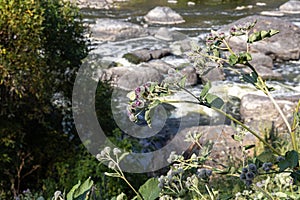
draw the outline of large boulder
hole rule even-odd
[[[155,81],[160,82],[163,80],[163,76],[157,69],[153,68],[146,67],[140,66],[142,67],[116,67],[110,68],[104,71],[103,79],[110,80],[112,80],[112,84],[116,87],[121,88],[121,89],[130,91],[133,90],[140,85],[141,85],[149,81]]]
[[[158,6],[148,12],[144,18],[148,23],[159,24],[177,24],[185,22],[185,20],[180,15],[170,8],[168,7],[164,7]]]
[[[245,123],[253,127],[257,130],[266,130],[277,129],[281,131],[288,130],[284,123],[279,113],[271,101],[268,97],[252,94],[247,94],[241,99],[240,110],[241,117]],[[286,117],[291,122],[293,116],[293,112],[300,98],[300,94],[292,96],[276,98],[276,101]]]
[[[209,126],[196,126],[185,128],[178,134],[183,136],[174,138],[177,142],[175,144],[183,146],[185,139],[183,137],[190,133],[196,133],[201,134],[199,143],[203,146],[208,143],[212,143],[212,147],[210,156],[216,161],[225,165],[230,161],[228,155],[232,155],[236,158],[241,158],[243,153],[241,149],[243,145],[249,145],[253,144],[257,141],[251,134],[247,134],[242,142],[234,140],[233,137],[238,134],[237,130],[231,126],[225,125],[213,125]],[[191,157],[192,153],[197,153],[202,150],[191,143],[190,147],[183,153],[186,158]]]
[[[126,22],[119,20],[104,18],[100,18],[102,19],[98,19],[94,25],[92,25],[91,29],[93,38],[94,38],[99,41],[115,41],[133,38],[140,37],[148,35],[147,31],[142,27],[136,24],[130,23],[131,22]]]
[[[299,14],[300,12],[300,1],[298,0],[291,0],[287,2],[280,6],[279,9],[282,12],[292,14]]]
[[[269,56],[274,60],[282,61],[287,60],[295,59],[296,60],[300,58],[300,28],[292,23],[278,18],[262,16],[255,15],[243,18],[223,27],[223,28],[218,31],[223,32],[227,32],[234,26],[246,24],[250,22],[257,20],[257,23],[252,31],[268,30],[273,29],[281,31],[276,35],[270,38],[265,39],[262,41],[256,42],[251,45],[251,53],[261,53],[265,55]],[[238,37],[230,37],[229,41],[234,51],[246,51],[246,40],[245,36],[240,36]]]

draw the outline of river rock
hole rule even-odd
[[[156,59],[157,60],[152,60],[147,63],[142,63],[141,66],[145,67],[154,68],[160,72],[161,74],[166,75],[171,68],[173,69],[176,67],[162,60]]]
[[[206,69],[206,71],[202,74],[200,76],[201,82],[204,84],[208,82],[212,82],[217,81],[225,80],[225,75],[223,69],[218,67],[213,67]]]
[[[282,12],[292,14],[299,14],[300,12],[300,1],[298,0],[291,0],[287,2],[280,6],[279,9]]]
[[[136,64],[138,64],[142,62],[146,62],[151,60],[154,59],[159,59],[166,56],[170,55],[171,53],[170,49],[165,48],[163,49],[152,50],[146,49],[142,49],[136,50],[132,52],[128,53],[122,56],[125,58],[130,62]]]
[[[243,18],[223,27],[223,28],[218,31],[224,32],[228,32],[233,26],[241,24],[245,24],[257,20],[257,23],[254,28],[254,31],[266,30],[275,29],[281,32],[274,36],[255,43],[251,45],[251,49],[250,53],[254,52],[254,54],[258,52],[270,56],[274,60],[283,61],[292,59],[296,60],[300,58],[300,28],[290,22],[278,18],[263,16],[259,16],[255,15]],[[240,36],[238,37],[230,37],[229,41],[234,51],[246,51],[246,40],[245,36]]]
[[[196,73],[196,69],[192,66],[188,66],[184,68],[180,71],[186,78],[186,86],[192,86],[197,84],[198,82],[198,74]]]
[[[142,27],[136,24],[134,24],[129,22],[125,22],[120,20],[104,18],[103,18],[96,20],[96,24],[92,25],[91,29],[92,33],[92,37],[99,41],[115,41],[122,40],[139,37],[145,36],[148,34],[146,30]]]
[[[148,12],[144,18],[148,23],[159,24],[176,24],[183,23],[186,21],[180,15],[170,8],[168,7],[164,7],[158,6]]]
[[[273,128],[280,130],[280,131],[287,130],[287,128],[284,123],[279,113],[275,108],[271,101],[268,97],[253,94],[249,94],[242,97],[240,107],[240,111],[241,117],[246,124],[249,125],[259,131],[270,130]],[[275,99],[279,106],[282,110],[287,119],[291,122],[294,110],[300,98],[300,95],[295,95],[293,96],[279,97]]]
[[[192,49],[192,45],[193,41],[195,43],[197,42],[190,39],[184,39],[186,40],[176,41],[170,45],[171,50],[172,54],[179,56],[180,56],[187,53],[188,51],[189,53]]]
[[[181,145],[183,144],[186,145],[184,142],[185,138],[181,138],[190,133],[194,133],[201,134],[199,141],[199,143],[203,146],[208,143],[212,143],[212,147],[210,155],[215,161],[224,165],[228,164],[229,160],[229,154],[235,158],[240,158],[243,156],[241,151],[242,145],[248,145],[255,144],[256,140],[252,135],[246,134],[242,143],[233,139],[234,135],[237,135],[237,130],[231,126],[225,125],[214,125],[210,126],[197,126],[185,128],[181,131],[179,135],[183,135],[183,136],[173,138],[177,141],[176,144]],[[202,151],[198,148],[192,147],[192,142],[190,148],[185,151],[184,154],[186,158],[191,156],[193,152],[194,153],[198,153]]]
[[[116,67],[110,68],[104,71],[102,80],[110,80],[112,85],[115,87],[125,90],[129,91],[133,90],[137,87],[149,81],[155,81],[160,82],[162,81],[164,77],[162,73],[160,73],[157,69],[148,67],[140,66],[136,67]]]
[[[159,39],[167,41],[177,41],[186,39],[187,37],[186,35],[177,31],[172,31],[165,27],[161,27],[155,34],[154,36]]]

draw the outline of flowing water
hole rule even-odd
[[[263,11],[276,11],[280,5],[286,2],[286,0],[272,0],[274,1],[264,0],[259,1],[251,0],[203,0],[193,1],[196,5],[190,6],[186,3],[189,1],[178,0],[178,3],[168,3],[167,0],[130,0],[132,1],[120,3],[119,8],[107,10],[86,9],[82,10],[86,22],[93,23],[98,19],[105,18],[119,19],[141,25],[149,29],[156,30],[162,26],[174,30],[181,32],[201,42],[206,34],[212,29],[216,30],[223,26],[236,20],[251,15],[258,14]],[[94,44],[92,54],[94,54],[94,59],[100,62],[104,60],[110,62],[122,57],[122,55],[136,49],[147,48],[158,49],[167,47],[172,43],[160,40],[149,36],[149,37],[140,38],[114,42],[102,42]],[[157,6],[166,6],[170,7],[181,15],[187,22],[175,25],[147,25],[143,19],[147,12]],[[293,88],[297,88],[300,93],[300,87],[299,83],[300,77],[300,61],[292,61],[274,65],[275,70],[283,75],[284,79],[281,83],[275,82],[270,82],[270,84],[280,84],[282,89],[286,87]],[[292,22],[300,27],[300,19],[299,15],[285,15],[282,18]],[[176,65],[188,61],[183,59],[179,59],[175,57],[166,57],[165,61]],[[150,139],[143,139],[139,141],[144,145],[143,142],[159,148],[162,144],[156,142],[152,143]],[[168,132],[172,134],[178,131],[173,123],[178,123],[170,120],[167,127],[175,129]],[[161,133],[162,140],[166,140],[166,131],[163,129]],[[198,85],[193,89],[196,93],[200,91],[202,85]],[[232,77],[226,81],[232,83],[236,77]],[[117,106],[121,111],[117,113],[122,113],[122,106]],[[130,123],[127,121],[124,119],[124,123]],[[129,100],[123,100],[125,103]],[[185,121],[188,122],[190,118]]]
[[[87,22],[94,23],[96,19],[106,18],[119,19],[145,26],[151,30],[157,30],[158,28],[163,26],[183,33],[201,42],[206,34],[210,32],[211,29],[216,30],[223,26],[236,20],[251,15],[258,14],[263,11],[274,11],[278,10],[279,6],[286,2],[286,0],[277,0],[271,1],[263,0],[259,1],[255,0],[222,0],[190,1],[195,3],[195,5],[188,5],[188,1],[184,0],[180,0],[175,3],[168,3],[175,1],[159,0],[129,0],[131,1],[120,2],[118,8],[107,10],[83,9],[82,11]],[[145,38],[141,38],[115,42],[105,42],[95,44],[93,52],[98,58],[110,61],[121,57],[126,53],[133,50],[144,48],[160,49],[161,48],[167,47],[171,44],[151,37],[147,37]],[[157,6],[166,6],[170,7],[181,15],[185,19],[185,23],[173,25],[146,25],[143,19],[147,12]],[[300,74],[300,68],[299,63],[292,62],[292,63],[287,62],[274,69],[283,74],[284,80],[288,85],[295,85],[299,84]],[[280,18],[282,18],[292,22],[300,27],[300,19],[299,15],[286,15]],[[167,58],[166,61],[172,63],[171,64],[185,62],[185,60],[175,60],[171,58]],[[283,69],[282,65],[284,65],[284,71]]]

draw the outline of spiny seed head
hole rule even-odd
[[[198,168],[197,173],[198,178],[202,178],[203,179],[207,177],[206,174],[206,169],[199,169]]]
[[[256,165],[252,163],[248,165],[248,169],[253,172],[255,172],[257,169]]]
[[[246,176],[246,180],[253,180],[255,176],[256,175],[252,172],[250,171],[245,174]]]
[[[247,173],[248,172],[248,168],[242,168],[242,173]]]
[[[240,176],[240,180],[246,180],[246,174],[245,173],[241,173]]]
[[[206,176],[208,177],[212,175],[212,170],[208,169],[206,169]]]

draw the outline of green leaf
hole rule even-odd
[[[127,199],[127,198],[126,194],[122,193],[120,194],[116,197],[111,198],[111,200],[122,200]]]
[[[93,180],[92,182],[91,178],[89,178],[75,190],[73,195],[75,200],[83,200],[87,199],[88,195],[88,194],[90,190],[93,185]]]
[[[252,33],[248,38],[247,42],[250,43],[251,43],[262,40],[266,38],[272,37],[274,35],[278,33],[279,33],[279,31],[271,29],[272,30],[267,30],[269,31],[264,30]]]
[[[291,173],[291,177],[294,178],[295,181],[300,181],[300,170],[296,170],[298,171],[295,171]]]
[[[154,108],[160,104],[161,102],[158,100],[154,100],[156,101],[151,102],[151,104],[149,104],[148,108],[145,112],[145,119],[149,127],[151,127],[152,118],[154,114]]]
[[[81,183],[81,181],[78,181],[78,183],[72,187],[72,188],[67,195],[67,200],[73,200],[75,189],[76,191],[79,187]]]
[[[209,91],[211,87],[211,83],[209,82],[207,82],[203,88],[200,94],[200,99],[204,99],[208,93],[208,91]]]
[[[158,186],[159,182],[157,178],[150,178],[152,179],[148,179],[139,189],[140,194],[143,196],[144,200],[154,200],[158,198],[161,190]],[[138,199],[140,199],[139,197]]]
[[[229,64],[232,66],[236,64],[237,64],[238,60],[239,60],[237,55],[233,54],[232,53],[229,57]]]
[[[208,93],[206,96],[205,101],[206,99],[206,101],[210,106],[211,107],[218,108],[216,109],[221,109],[224,104],[224,101],[222,99],[215,95]]]
[[[271,152],[273,151],[267,150],[261,153],[261,154],[257,156],[257,159],[263,163],[266,162],[272,162],[272,163],[276,161],[276,156]]]
[[[299,159],[298,154],[299,153],[294,150],[290,151],[288,151],[285,155],[285,159],[279,162],[278,165],[280,168],[280,172],[281,172],[288,168],[293,168],[297,166],[298,166]]]
[[[256,85],[258,81],[258,77],[255,72],[251,72],[250,74],[242,74],[241,80],[246,81],[244,82],[250,83],[255,86],[256,86]]]
[[[179,85],[180,87],[184,88],[185,86],[187,77],[185,76],[180,80]]]

